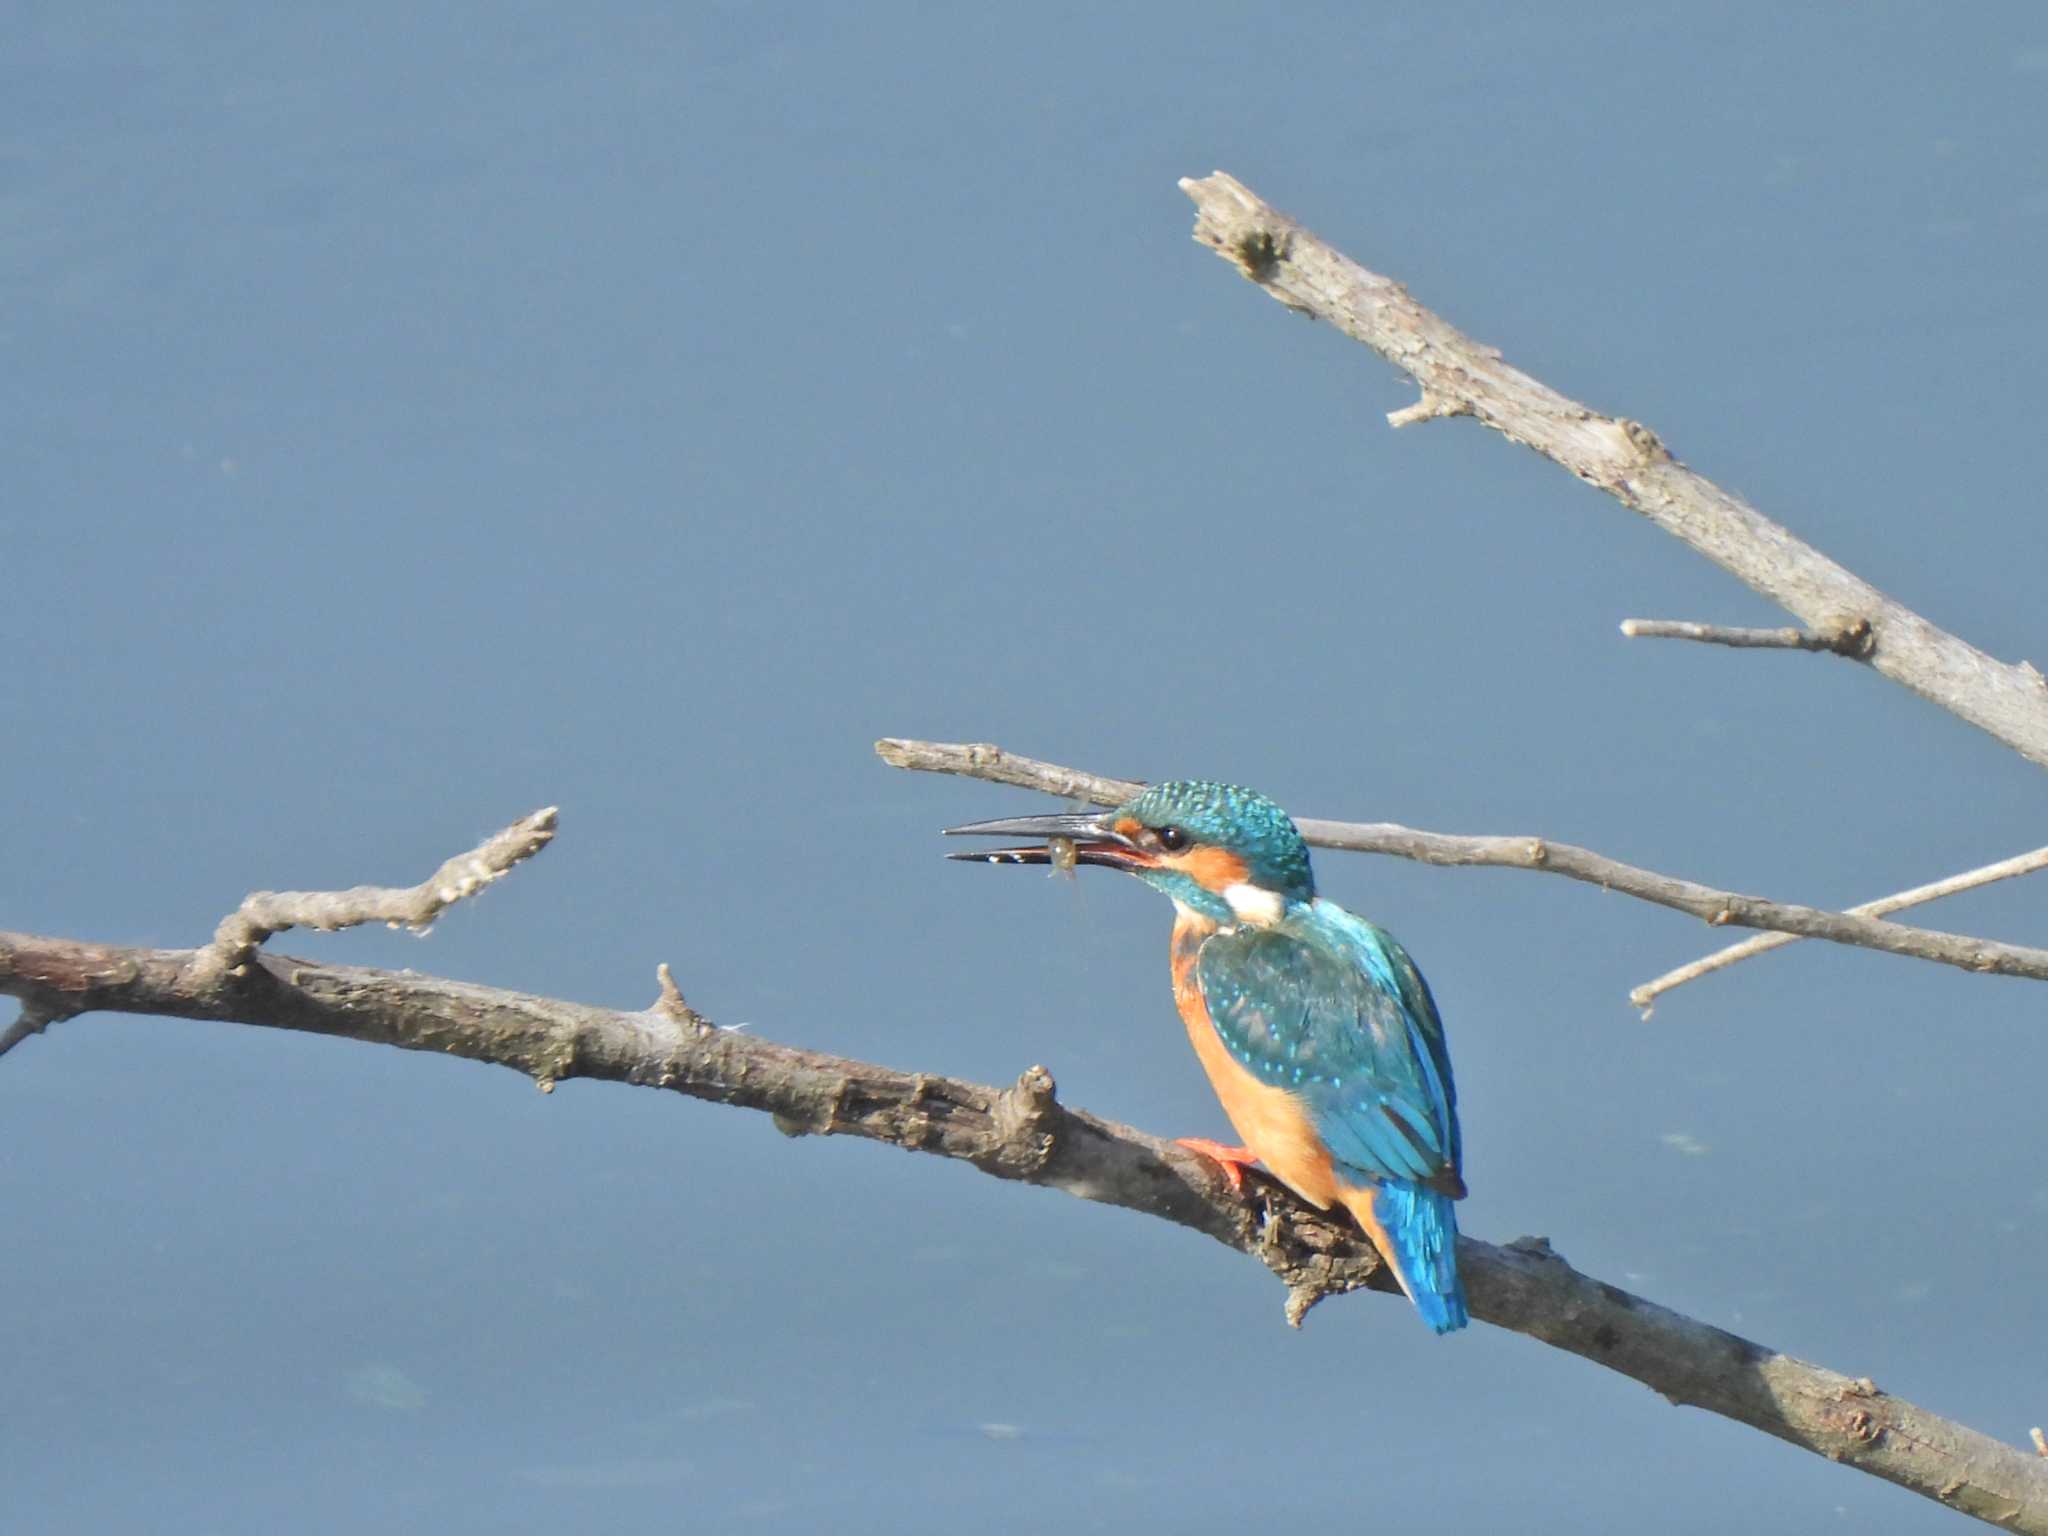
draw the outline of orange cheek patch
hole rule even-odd
[[[1246,883],[1249,868],[1242,858],[1226,850],[1211,846],[1201,846],[1177,856],[1166,856],[1160,861],[1163,866],[1184,872],[1208,890],[1220,892],[1233,885]]]

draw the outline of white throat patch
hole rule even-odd
[[[1222,894],[1239,921],[1258,927],[1270,926],[1279,922],[1285,913],[1285,898],[1278,893],[1247,883],[1235,883],[1223,889]]]

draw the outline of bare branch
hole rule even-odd
[[[1160,1139],[1058,1104],[1051,1075],[1035,1067],[1006,1089],[822,1055],[709,1025],[678,1023],[659,1007],[631,1014],[419,975],[330,966],[254,950],[239,978],[207,963],[207,952],[131,949],[0,932],[0,991],[67,1013],[101,1010],[235,1022],[302,1031],[505,1065],[545,1084],[577,1078],[619,1081],[770,1113],[789,1134],[851,1135],[967,1162],[987,1173],[1174,1221],[1258,1260],[1283,1281],[1292,1320],[1321,1297],[1357,1289],[1394,1290],[1369,1242],[1256,1173],[1245,1196],[1233,1194],[1208,1160]],[[1684,1316],[1576,1271],[1538,1238],[1501,1246],[1463,1237],[1458,1251],[1474,1317],[1580,1355],[1646,1384],[1670,1400],[1726,1416],[2009,1529],[2048,1536],[2048,1462],[1877,1389]]]
[[[1769,930],[1887,952],[1983,973],[2048,979],[2048,950],[1932,930],[1724,891],[1612,860],[1583,848],[1529,836],[1461,836],[1421,831],[1390,823],[1355,823],[1295,818],[1308,843],[1340,850],[1386,854],[1443,866],[1493,866],[1555,873],[1699,917],[1712,925]],[[1102,804],[1118,804],[1143,786],[1009,754],[990,744],[953,744],[886,738],[876,743],[877,754],[894,766],[961,775],[1050,792]]]
[[[2048,867],[2048,846],[1846,909],[1850,916],[1879,916]],[[1741,942],[1674,969],[1631,991],[1630,1000],[1648,1016],[1655,999],[1673,988],[1756,955],[1799,941],[1799,936],[1787,933],[1768,933]]]
[[[1834,653],[1857,659],[1866,658],[1875,642],[1868,622],[1858,619],[1814,630],[1795,627],[1755,628],[1716,625],[1683,621],[1648,620],[1631,618],[1621,622],[1620,633],[1629,638],[1675,638],[1739,648],[1777,648]]]
[[[554,838],[558,809],[549,807],[535,812],[492,836],[475,849],[451,858],[419,885],[405,889],[364,886],[333,892],[255,892],[221,922],[205,954],[209,965],[236,973],[269,937],[293,927],[335,930],[377,921],[422,932],[449,906],[476,893],[546,846]]]
[[[886,764],[903,769],[950,774],[1039,791],[1065,798],[1105,805],[1118,805],[1138,794],[1145,786],[1143,781],[1115,779],[1011,753],[992,743],[947,743],[899,738],[883,738],[875,743],[875,752]]]
[[[1876,670],[1984,730],[2038,764],[2048,765],[2048,683],[2031,664],[2000,662],[1934,625],[1849,572],[1744,502],[1673,459],[1655,433],[1638,422],[1601,415],[1504,363],[1498,350],[1479,344],[1415,301],[1402,285],[1357,264],[1222,172],[1179,182],[1198,210],[1194,234],[1290,309],[1323,319],[1418,380],[1423,403],[1393,415],[1401,420],[1468,414],[1617,498],[1818,630],[1848,614],[1866,617],[1873,637],[1867,659]]]

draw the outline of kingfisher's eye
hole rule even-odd
[[[1167,826],[1158,829],[1157,836],[1161,847],[1170,852],[1177,852],[1186,847],[1190,840],[1187,833],[1178,826]]]

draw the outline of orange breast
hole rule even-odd
[[[1172,966],[1176,1003],[1195,1051],[1229,1120],[1243,1141],[1274,1175],[1317,1208],[1327,1208],[1340,1192],[1329,1154],[1297,1098],[1283,1090],[1261,1082],[1230,1054],[1210,1021],[1194,968],[1196,952],[1216,926],[1193,913],[1183,913],[1173,933]]]

